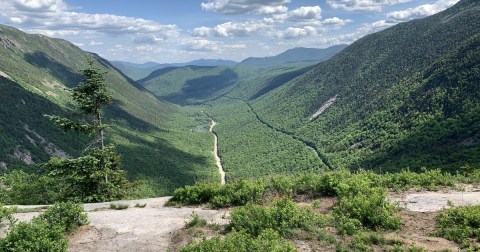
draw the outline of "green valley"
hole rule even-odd
[[[0,70],[5,77],[0,77],[2,86],[2,100],[1,127],[2,137],[0,159],[3,172],[14,170],[21,167],[32,170],[38,164],[46,161],[51,156],[78,156],[92,139],[78,137],[73,134],[64,134],[41,115],[54,113],[69,116],[75,116],[66,88],[72,87],[83,79],[79,72],[84,67],[88,58],[94,58],[96,65],[106,72],[107,87],[113,95],[114,101],[107,109],[105,116],[108,124],[107,133],[123,156],[123,164],[130,178],[144,178],[150,188],[150,196],[170,194],[176,187],[202,180],[217,181],[214,164],[210,157],[210,135],[206,132],[190,130],[208,122],[206,117],[200,117],[193,111],[160,101],[143,88],[112,67],[109,62],[93,54],[85,52],[69,42],[38,35],[30,35],[10,27],[0,26]]]
[[[347,47],[341,45],[323,49],[296,48],[276,56],[256,59],[250,58],[235,66],[165,66],[155,63],[143,64],[115,63],[152,72],[136,83],[120,73],[105,59],[83,52],[68,42],[35,35],[28,35],[9,27],[2,27],[1,70],[10,79],[2,78],[3,82],[13,85],[25,96],[52,107],[47,109],[69,114],[71,105],[64,87],[71,87],[81,79],[77,72],[85,65],[80,59],[93,56],[107,73],[107,79],[114,97],[114,104],[107,109],[106,116],[111,126],[108,130],[124,157],[124,165],[130,177],[146,179],[153,189],[152,195],[166,195],[179,186],[205,180],[218,181],[211,153],[211,136],[206,129],[209,121],[203,111],[214,118],[218,124],[215,130],[219,138],[219,152],[229,180],[284,173],[291,174],[308,171],[322,171],[340,168],[375,170],[381,172],[392,172],[407,169],[418,171],[423,167],[455,172],[466,165],[475,167],[479,165],[479,94],[477,89],[480,27],[473,20],[478,19],[477,2],[464,0],[448,10],[424,19],[407,22],[365,37]],[[19,100],[28,98],[17,98],[6,103],[11,108],[2,115],[16,120],[3,126],[4,135],[6,145],[2,147],[2,164],[8,168],[11,163],[26,168],[25,162],[40,163],[52,155],[44,150],[48,144],[58,152],[77,156],[82,151],[77,147],[91,140],[60,133],[45,122],[37,124],[13,115],[20,112],[27,118],[45,113],[35,109],[19,112]],[[46,139],[46,143],[36,147],[36,135]],[[30,161],[19,161],[15,156],[27,156]]]

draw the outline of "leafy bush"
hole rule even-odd
[[[82,213],[82,206],[72,203],[58,203],[48,209],[37,217],[34,217],[30,223],[21,222],[10,226],[6,237],[0,240],[0,251],[16,252],[33,251],[47,251],[51,252],[62,251],[66,251],[68,243],[65,237],[65,233],[71,232],[81,225],[86,224],[87,220],[86,214]]]
[[[167,205],[173,205],[178,203],[181,204],[199,204],[208,203],[213,197],[219,193],[221,185],[214,183],[198,183],[191,186],[186,186],[182,188],[176,189],[173,194],[173,197],[168,201]]]
[[[437,234],[447,239],[452,240],[465,246],[468,246],[470,243],[469,238],[475,239],[480,242],[480,206],[466,206],[464,207],[459,207],[451,208],[440,213],[437,218],[437,224],[438,230]]]
[[[83,205],[70,202],[64,202],[62,203],[57,203],[50,207],[43,213],[38,218],[42,220],[53,226],[57,226],[62,227],[64,232],[69,233],[75,230],[80,226],[87,224],[88,220],[87,215],[83,211]]]
[[[129,205],[127,204],[119,204],[121,203],[117,204],[111,203],[110,205],[110,209],[117,210],[123,210],[129,208]]]
[[[337,189],[338,193],[339,201],[337,205],[334,209],[334,214],[338,221],[340,233],[352,234],[360,228],[358,224],[365,228],[374,229],[387,229],[392,230],[399,229],[401,224],[400,218],[392,216],[397,208],[386,200],[386,189],[378,187],[372,187],[372,182],[363,178],[362,176],[357,176],[349,179],[343,183],[339,184]]]
[[[12,214],[14,213],[14,209],[4,207],[0,202],[0,223],[5,220],[7,220],[11,223],[15,222]]]
[[[324,222],[323,218],[318,214],[317,214],[310,208],[299,208],[293,201],[286,199],[281,199],[273,203],[273,206],[263,206],[255,205],[250,203],[245,206],[234,209],[231,214],[231,220],[229,227],[236,230],[244,231],[254,236],[259,236],[265,229],[273,229],[281,235],[293,235],[297,229],[307,229],[313,226],[322,226]]]
[[[203,227],[207,225],[207,221],[201,217],[197,214],[193,212],[192,213],[192,219],[188,222],[187,222],[185,226],[186,228],[199,227]]]
[[[260,182],[250,181],[239,181],[225,185],[221,185],[214,183],[200,183],[175,190],[173,197],[169,201],[166,205],[185,204],[197,204],[210,203],[212,207],[216,208],[232,206],[240,206],[257,199],[261,197],[265,190],[264,184]]]
[[[9,173],[1,175],[1,180],[3,185],[0,189],[0,201],[7,204],[50,204],[61,197],[59,193],[63,189],[63,185],[52,178],[45,176],[34,174],[30,174],[23,171],[16,170]]]
[[[35,219],[30,223],[21,222],[11,227],[6,238],[0,240],[0,251],[11,252],[40,251],[48,251],[55,252],[66,251],[68,243],[64,236],[64,228],[57,225],[52,225],[39,219]]]
[[[210,202],[212,206],[216,208],[232,206],[241,206],[254,201],[260,198],[264,194],[265,190],[265,185],[261,182],[249,181],[243,180],[236,183],[228,184],[222,187],[218,195],[215,195]]]
[[[292,244],[282,239],[278,233],[270,229],[266,229],[259,236],[255,238],[244,232],[237,232],[235,231],[227,235],[224,240],[217,236],[209,240],[203,240],[202,242],[186,246],[180,251],[184,252],[207,251],[239,252],[262,252],[266,251],[279,252],[293,252],[297,250]]]

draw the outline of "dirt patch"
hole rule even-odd
[[[435,212],[415,212],[404,210],[400,210],[397,214],[402,220],[404,224],[399,232],[385,234],[385,238],[403,241],[406,246],[414,244],[415,246],[425,248],[429,251],[437,251],[445,249],[452,251],[460,251],[460,248],[455,243],[439,237],[434,236],[437,213]]]

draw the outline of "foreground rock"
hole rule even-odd
[[[471,188],[464,191],[433,192],[404,193],[399,195],[390,195],[389,200],[394,202],[398,202],[400,207],[410,211],[419,212],[433,212],[441,210],[449,207],[449,202],[456,206],[480,205],[480,189],[476,189]]]
[[[218,223],[222,224],[228,221],[223,218],[225,212],[214,210],[206,210],[199,208],[177,208],[163,207],[168,197],[163,198],[129,201],[123,204],[129,204],[129,209],[119,210],[104,209],[111,206],[108,204],[86,204],[85,207],[88,212],[90,224],[83,227],[70,238],[69,251],[167,251],[170,243],[171,233],[184,227],[186,222],[190,220],[193,212],[204,218],[211,223]],[[143,208],[134,206],[137,204],[141,205],[146,204]],[[104,210],[95,211],[96,207]]]

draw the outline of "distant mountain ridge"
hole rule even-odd
[[[196,66],[233,66],[239,63],[237,62],[228,60],[218,59],[200,59],[192,61],[183,63],[166,63],[162,64],[154,62],[148,62],[140,64],[122,61],[111,61],[112,64],[130,78],[134,80],[138,80],[146,77],[156,70],[171,67]]]
[[[276,64],[297,63],[305,63],[320,62],[330,58],[331,57],[342,50],[348,46],[346,45],[336,45],[324,49],[312,48],[297,47],[286,51],[282,53],[275,56],[259,58],[254,57],[248,58],[239,63],[238,66],[270,65]]]

